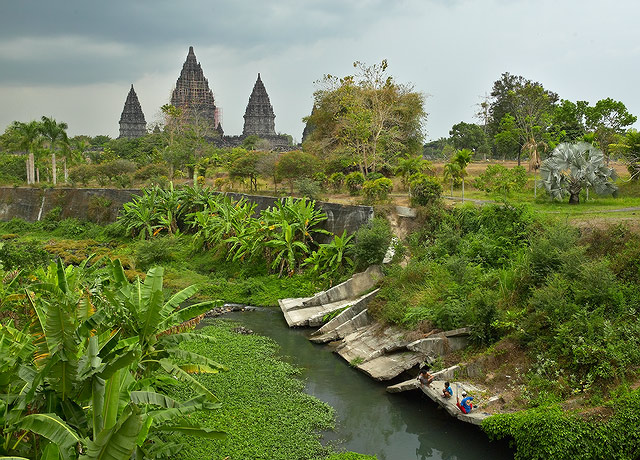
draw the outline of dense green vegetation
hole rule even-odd
[[[4,278],[0,316],[15,322],[3,325],[1,343],[10,359],[3,360],[3,406],[9,416],[3,420],[4,453],[45,455],[55,455],[46,438],[66,449],[75,444],[89,446],[89,459],[98,454],[96,441],[106,453],[119,444],[122,455],[113,458],[128,458],[131,449],[145,450],[147,458],[175,457],[180,450],[189,459],[213,448],[197,441],[188,445],[195,450],[184,449],[184,435],[189,432],[212,439],[222,436],[222,425],[229,437],[215,448],[242,458],[336,458],[372,458],[351,453],[337,454],[320,444],[316,431],[332,427],[333,410],[302,392],[295,368],[275,359],[275,344],[265,338],[234,334],[229,325],[207,330],[208,335],[182,334],[191,343],[177,350],[182,332],[196,323],[175,327],[212,306],[210,302],[176,310],[177,306],[197,292],[193,286],[184,286],[196,280],[203,286],[198,296],[273,306],[281,296],[309,295],[332,281],[324,267],[337,265],[335,272],[348,277],[354,236],[343,234],[327,243],[315,244],[304,274],[301,269],[302,255],[295,254],[296,271],[285,279],[269,273],[274,264],[242,264],[227,255],[228,237],[200,240],[199,230],[179,231],[183,221],[170,232],[166,211],[159,213],[158,227],[164,222],[163,232],[146,232],[145,239],[122,237],[128,227],[121,222],[103,227],[74,219],[60,220],[56,209],[39,222],[29,223],[17,219],[1,224],[0,261]],[[126,425],[127,431],[103,440],[94,422],[93,434],[67,410],[64,401],[71,398],[87,412],[82,417],[90,421],[103,387],[90,383],[99,378],[114,395],[116,382],[108,379],[117,368],[121,404],[109,419],[118,422],[105,424],[110,433]],[[27,402],[10,396],[21,387],[16,373],[30,363],[31,343],[43,332],[52,335],[49,354],[57,360],[32,363],[48,395],[45,405],[39,390]],[[294,211],[303,212],[300,233],[295,223],[287,224],[308,245],[322,217],[310,203],[287,200],[258,217],[269,220],[275,230],[275,216],[290,220]],[[74,353],[69,376],[77,387],[59,389],[58,373],[46,373]],[[27,409],[54,417],[59,430],[52,432],[37,418],[38,425],[21,423],[21,412]],[[19,329],[29,323],[26,313],[38,316],[46,324],[38,330]],[[164,304],[163,271],[156,264],[167,264],[165,291],[183,290]],[[87,256],[94,251],[108,259],[121,255],[126,271],[117,260],[105,264]],[[41,267],[56,255],[79,265],[65,268],[60,259],[44,271]],[[232,203],[222,197],[216,203],[239,212],[247,205],[243,202]],[[63,326],[61,334],[52,321],[65,315],[75,322]],[[210,380],[194,374],[212,373],[224,369],[223,379]],[[172,201],[174,192],[155,189],[143,194],[164,193],[162,202]],[[41,294],[33,303],[25,302],[24,290]],[[18,426],[33,432],[16,441]],[[61,438],[60,429],[78,433],[76,438]],[[164,372],[188,382],[179,387],[180,380],[162,378]],[[41,282],[44,276],[58,286],[56,290]],[[85,376],[84,365],[91,362],[95,369]],[[55,297],[65,294],[72,296],[63,303]],[[189,418],[176,422],[171,419],[189,413]],[[145,282],[128,282],[141,274]],[[52,308],[52,320],[42,318]],[[91,353],[98,353],[98,360],[90,361]],[[52,397],[60,391],[61,403]],[[195,209],[183,202],[185,209]]]
[[[408,239],[408,248],[411,258],[406,268],[391,267],[380,293],[369,308],[380,320],[414,329],[449,329],[470,326],[476,349],[467,353],[466,361],[492,359],[495,364],[484,373],[511,374],[517,392],[504,409],[510,410],[529,409],[513,415],[501,415],[486,422],[486,429],[492,436],[514,438],[519,458],[634,458],[638,434],[637,418],[629,407],[637,399],[636,382],[640,365],[640,330],[638,324],[640,269],[640,235],[621,225],[582,232],[561,222],[542,219],[527,207],[507,205],[467,206],[450,210],[435,206],[423,210],[424,226]],[[513,362],[500,351],[509,345],[522,357]],[[591,412],[599,413],[606,424],[594,431]],[[581,441],[576,453],[567,449],[573,438]],[[624,435],[617,433],[625,423],[630,423]]]
[[[194,416],[199,423],[210,428],[228,433],[227,439],[221,441],[193,439],[185,439],[183,449],[177,458],[189,459],[198,458],[219,458],[274,459],[310,459],[326,455],[330,449],[323,448],[316,432],[333,428],[333,409],[316,399],[302,392],[303,382],[296,377],[298,371],[290,365],[276,358],[277,346],[272,340],[261,336],[238,334],[232,331],[238,325],[218,320],[201,331],[213,337],[217,346],[213,346],[203,341],[191,342],[182,346],[186,350],[204,355],[227,366],[230,370],[216,378],[200,377],[200,381],[206,386],[213,389],[223,405],[219,411],[198,414]],[[171,393],[183,400],[192,397],[192,391],[187,387],[173,389]]]

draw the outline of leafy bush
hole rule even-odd
[[[413,174],[409,180],[411,195],[410,199],[413,206],[426,206],[440,200],[442,193],[442,187],[438,180],[434,177],[431,177],[424,174]]]
[[[43,248],[39,242],[31,240],[26,241],[8,240],[3,242],[0,248],[0,262],[5,270],[23,269],[32,270],[40,266],[46,266],[49,262],[50,256],[48,252]]]
[[[366,203],[371,204],[387,201],[393,188],[393,184],[391,180],[381,175],[382,176],[374,180],[369,180],[365,181],[362,187],[362,191]]]
[[[69,169],[69,179],[74,187],[79,183],[84,186],[88,185],[89,181],[90,181],[96,177],[99,171],[96,165],[88,164],[82,164]]]
[[[144,271],[154,266],[165,264],[176,260],[176,254],[180,249],[180,244],[176,239],[168,237],[162,237],[149,240],[141,240],[136,244],[135,253],[136,267]]]
[[[314,180],[307,178],[302,178],[295,181],[295,186],[298,190],[301,195],[312,200],[316,200],[320,198],[322,191],[320,184]]]
[[[5,183],[18,183],[26,181],[26,167],[25,162],[26,156],[20,155],[0,155],[0,182]]]
[[[87,207],[87,219],[92,222],[99,223],[105,223],[111,221],[111,208],[112,202],[110,199],[97,195],[92,195],[89,199]]]
[[[328,182],[329,184],[335,192],[339,192],[342,188],[344,184],[345,179],[345,175],[341,172],[335,172],[329,177]]]
[[[148,165],[144,166],[136,171],[134,175],[134,179],[140,181],[147,181],[149,180],[155,183],[157,183],[160,178],[169,176],[169,170],[165,164],[152,163]]]
[[[365,181],[364,175],[356,170],[355,172],[349,173],[345,178],[345,183],[348,189],[350,194],[353,196],[359,195],[363,185]]]
[[[368,266],[381,263],[387,250],[391,241],[392,235],[391,229],[388,221],[384,218],[376,217],[371,221],[363,226],[355,233],[354,256],[356,267],[359,270],[366,269]]]
[[[514,191],[521,191],[527,183],[527,173],[525,167],[519,166],[510,169],[498,164],[488,165],[484,173],[477,177],[474,182],[475,187],[488,193],[498,193],[505,196]]]

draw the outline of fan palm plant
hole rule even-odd
[[[557,146],[548,159],[544,161],[540,169],[541,173],[542,184],[554,199],[561,199],[568,195],[570,204],[579,204],[579,193],[586,187],[593,187],[597,194],[610,194],[615,192],[617,188],[613,181],[616,177],[614,169],[606,167],[603,152],[590,144],[584,142],[580,142],[575,144],[563,143]]]

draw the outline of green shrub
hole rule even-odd
[[[410,185],[411,196],[410,198],[412,206],[426,206],[438,201],[442,195],[442,187],[437,178],[428,176],[424,174],[415,174],[411,176],[409,183]]]
[[[88,164],[82,164],[69,169],[69,179],[71,183],[75,188],[79,183],[85,186],[93,179],[97,176],[98,170],[96,165]]]
[[[89,199],[87,206],[87,219],[92,222],[99,223],[105,223],[110,221],[112,217],[111,214],[111,208],[112,202],[110,199],[97,195],[92,195]]]
[[[136,267],[145,271],[153,266],[165,264],[176,260],[176,254],[179,250],[179,243],[176,239],[169,237],[159,237],[148,240],[141,240],[136,244],[135,253]]]
[[[356,269],[361,270],[366,269],[368,266],[381,263],[387,250],[391,241],[392,235],[391,229],[388,221],[383,218],[377,217],[362,227],[355,233],[354,256]]]
[[[149,180],[153,182],[157,182],[159,177],[167,177],[169,174],[169,170],[166,165],[162,164],[152,163],[141,168],[137,170],[134,174],[134,179],[138,181],[145,181]]]
[[[341,172],[335,172],[329,177],[328,182],[329,184],[335,192],[339,192],[342,188],[344,184],[345,179],[345,175]]]
[[[20,155],[4,154],[0,156],[0,182],[5,183],[20,183],[26,181],[26,162],[25,164],[26,156],[24,155]]]
[[[360,172],[356,171],[348,174],[345,178],[345,183],[348,189],[350,194],[353,196],[359,195],[365,180],[364,175]]]
[[[302,178],[295,181],[295,186],[298,190],[301,195],[312,200],[316,200],[320,198],[322,191],[321,187],[318,182],[309,178]]]
[[[49,263],[50,255],[37,241],[30,240],[26,241],[8,240],[3,242],[0,248],[0,262],[5,270],[23,269],[32,270],[41,266],[45,266]]]
[[[510,169],[498,164],[493,165],[488,165],[485,172],[476,178],[473,185],[478,189],[490,193],[498,193],[504,195],[508,195],[513,191],[522,191],[527,182],[527,172],[525,168],[520,165]]]
[[[383,176],[372,181],[370,180],[365,181],[362,187],[362,192],[365,199],[365,203],[371,204],[383,202],[387,201],[393,188],[393,184],[391,180]]]

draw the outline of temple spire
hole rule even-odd
[[[260,73],[258,73],[257,79],[252,92],[250,96],[244,117],[244,122],[243,135],[276,136],[275,127],[275,114],[268,95],[261,79]]]
[[[120,131],[119,138],[134,138],[144,136],[146,133],[146,121],[139,100],[132,84],[123,108],[119,124],[120,124]]]
[[[200,64],[197,60],[192,46],[190,46],[187,57],[171,97],[171,104],[176,107],[181,108],[192,122],[201,123],[205,124],[213,130],[219,125],[218,112],[215,103],[213,94],[205,77]]]

